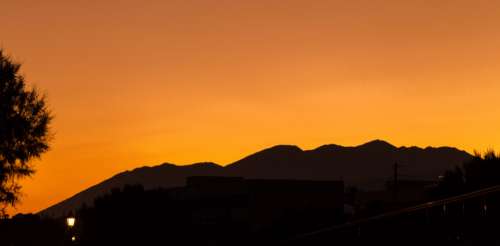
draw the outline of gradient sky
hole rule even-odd
[[[35,212],[68,197],[121,171],[164,162],[183,164],[205,161],[227,164],[255,151],[278,144],[295,144],[307,150],[328,143],[355,145],[377,138],[399,145],[435,146],[448,145],[467,150],[500,149],[500,1],[496,0],[347,0],[343,1],[279,0],[149,0],[110,0],[106,1],[78,0],[36,1],[0,1],[0,46],[22,64],[27,80],[45,92],[54,113],[52,150],[35,162],[38,172],[31,178],[23,181],[25,197],[15,212]]]

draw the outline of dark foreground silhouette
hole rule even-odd
[[[126,186],[122,189],[115,189],[110,193],[95,200],[94,206],[90,207],[85,206],[74,214],[67,215],[77,219],[73,228],[63,228],[65,217],[41,220],[36,216],[27,216],[33,221],[27,221],[17,217],[0,225],[0,229],[16,224],[23,233],[30,234],[31,241],[22,241],[21,233],[6,235],[0,239],[0,245],[66,245],[70,244],[87,245],[252,245],[272,242],[276,243],[288,237],[327,226],[344,222],[343,213],[343,183],[338,181],[269,180],[246,179],[235,177],[193,177],[187,180],[188,185],[181,188],[146,190],[141,186]],[[36,231],[40,226],[46,231],[41,234]]]
[[[370,245],[408,245],[412,246],[431,245],[500,245],[500,238],[497,233],[500,225],[500,185],[488,188],[441,200],[433,201],[416,206],[372,217],[349,222],[342,225],[329,227],[292,237],[281,242],[280,245],[294,246],[303,245],[343,245],[347,246]]]
[[[474,158],[451,170],[446,171],[437,184],[429,190],[428,201],[419,205],[398,210],[371,217],[354,220],[342,225],[329,227],[292,237],[282,242],[283,245],[389,245],[500,245],[500,238],[497,231],[500,226],[500,155],[488,150],[484,155],[476,154]]]

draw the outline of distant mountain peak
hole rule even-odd
[[[360,148],[380,149],[390,149],[394,150],[398,148],[397,147],[384,140],[377,139],[372,141],[371,141],[361,145],[357,146],[358,148],[362,147]]]
[[[267,151],[283,151],[298,152],[302,152],[302,149],[295,145],[275,145],[275,146],[265,149],[262,151],[260,152]]]
[[[212,162],[200,162],[198,163],[197,163],[189,165],[190,166],[196,166],[211,167],[222,167],[216,163]]]
[[[345,148],[345,147],[340,145],[334,144],[327,144],[316,148],[317,149],[311,150],[314,151],[330,151],[334,150],[333,151]]]

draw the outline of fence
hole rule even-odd
[[[344,245],[348,246],[367,245],[487,245],[500,245],[500,186],[493,187],[446,199],[431,202],[365,219],[359,220],[309,233],[297,236],[283,242],[283,245],[309,245]]]

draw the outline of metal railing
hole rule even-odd
[[[283,242],[283,245],[368,245],[374,244],[393,245],[476,245],[480,242],[484,244],[495,245],[500,243],[494,230],[500,227],[500,186],[492,187],[445,199],[434,201],[368,218],[356,220],[340,225],[330,227],[296,236]]]

